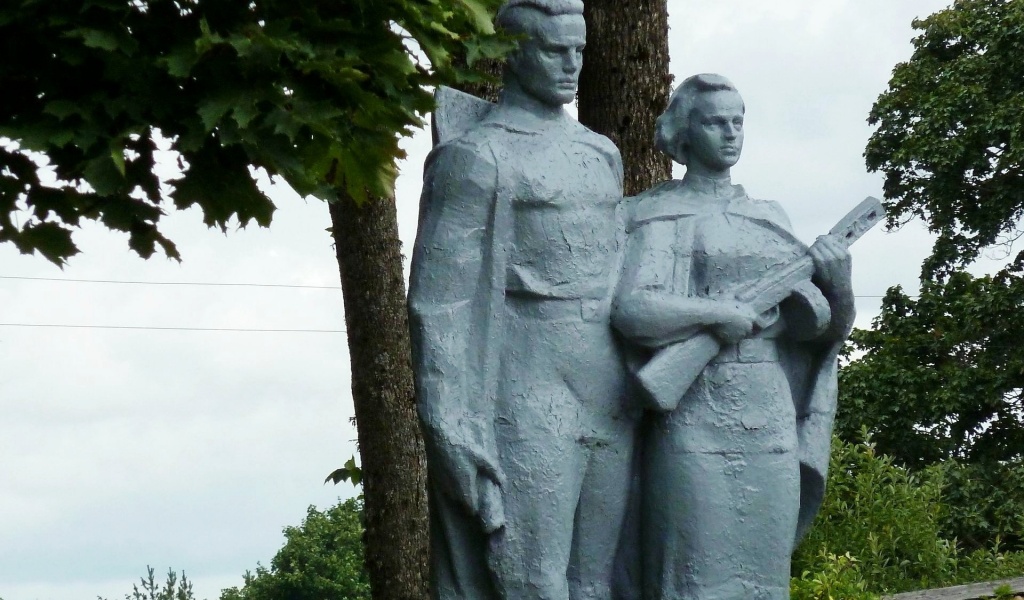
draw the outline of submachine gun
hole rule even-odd
[[[704,369],[722,349],[722,343],[711,332],[703,331],[684,341],[672,344],[661,349],[638,371],[638,378],[658,410],[673,411],[686,392]],[[763,314],[773,309],[796,292],[809,286],[816,266],[808,253],[788,263],[771,269],[760,278],[735,294],[736,300],[750,306],[756,314]],[[869,196],[836,224],[827,235],[839,241],[847,248],[885,217],[885,212],[879,200]],[[827,321],[828,309],[827,304],[823,307],[809,306],[819,318]]]

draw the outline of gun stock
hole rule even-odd
[[[656,354],[638,373],[638,379],[648,393],[655,409],[659,411],[668,412],[674,410],[679,401],[706,366],[721,351],[721,344],[715,336],[705,332],[700,332],[685,341],[667,346]]]

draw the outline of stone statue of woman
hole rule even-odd
[[[741,186],[731,184],[730,173],[742,151],[745,105],[733,84],[719,75],[692,76],[678,87],[657,126],[657,147],[688,168],[683,179],[667,181],[638,196],[631,204],[624,266],[611,316],[614,327],[647,356],[702,335],[718,351],[708,363],[696,365],[698,375],[675,406],[658,405],[642,447],[641,537],[644,599],[788,600],[790,558],[795,544],[821,504],[832,422],[835,411],[837,355],[855,320],[850,257],[845,244],[825,235],[809,248],[793,236],[787,216],[777,203],[750,199]],[[813,277],[779,305],[759,313],[740,293],[770,272],[808,255],[813,259]]]

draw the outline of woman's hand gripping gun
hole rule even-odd
[[[721,350],[722,344],[716,336],[703,330],[685,341],[672,344],[659,350],[638,373],[638,378],[650,397],[654,409],[667,412],[674,410],[687,391],[703,370]],[[813,258],[806,254],[789,263],[770,270],[752,284],[736,293],[736,300],[751,307],[756,314],[762,314],[774,308],[804,286],[810,285],[815,269]],[[885,217],[884,209],[878,199],[869,197],[858,205],[832,228],[828,235],[847,248]]]

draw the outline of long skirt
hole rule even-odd
[[[762,362],[729,362],[728,357],[708,366],[674,412],[656,417],[643,448],[641,538],[644,600],[787,600],[791,557],[799,512],[800,479],[797,455],[795,412],[788,381],[779,363],[770,355]]]

